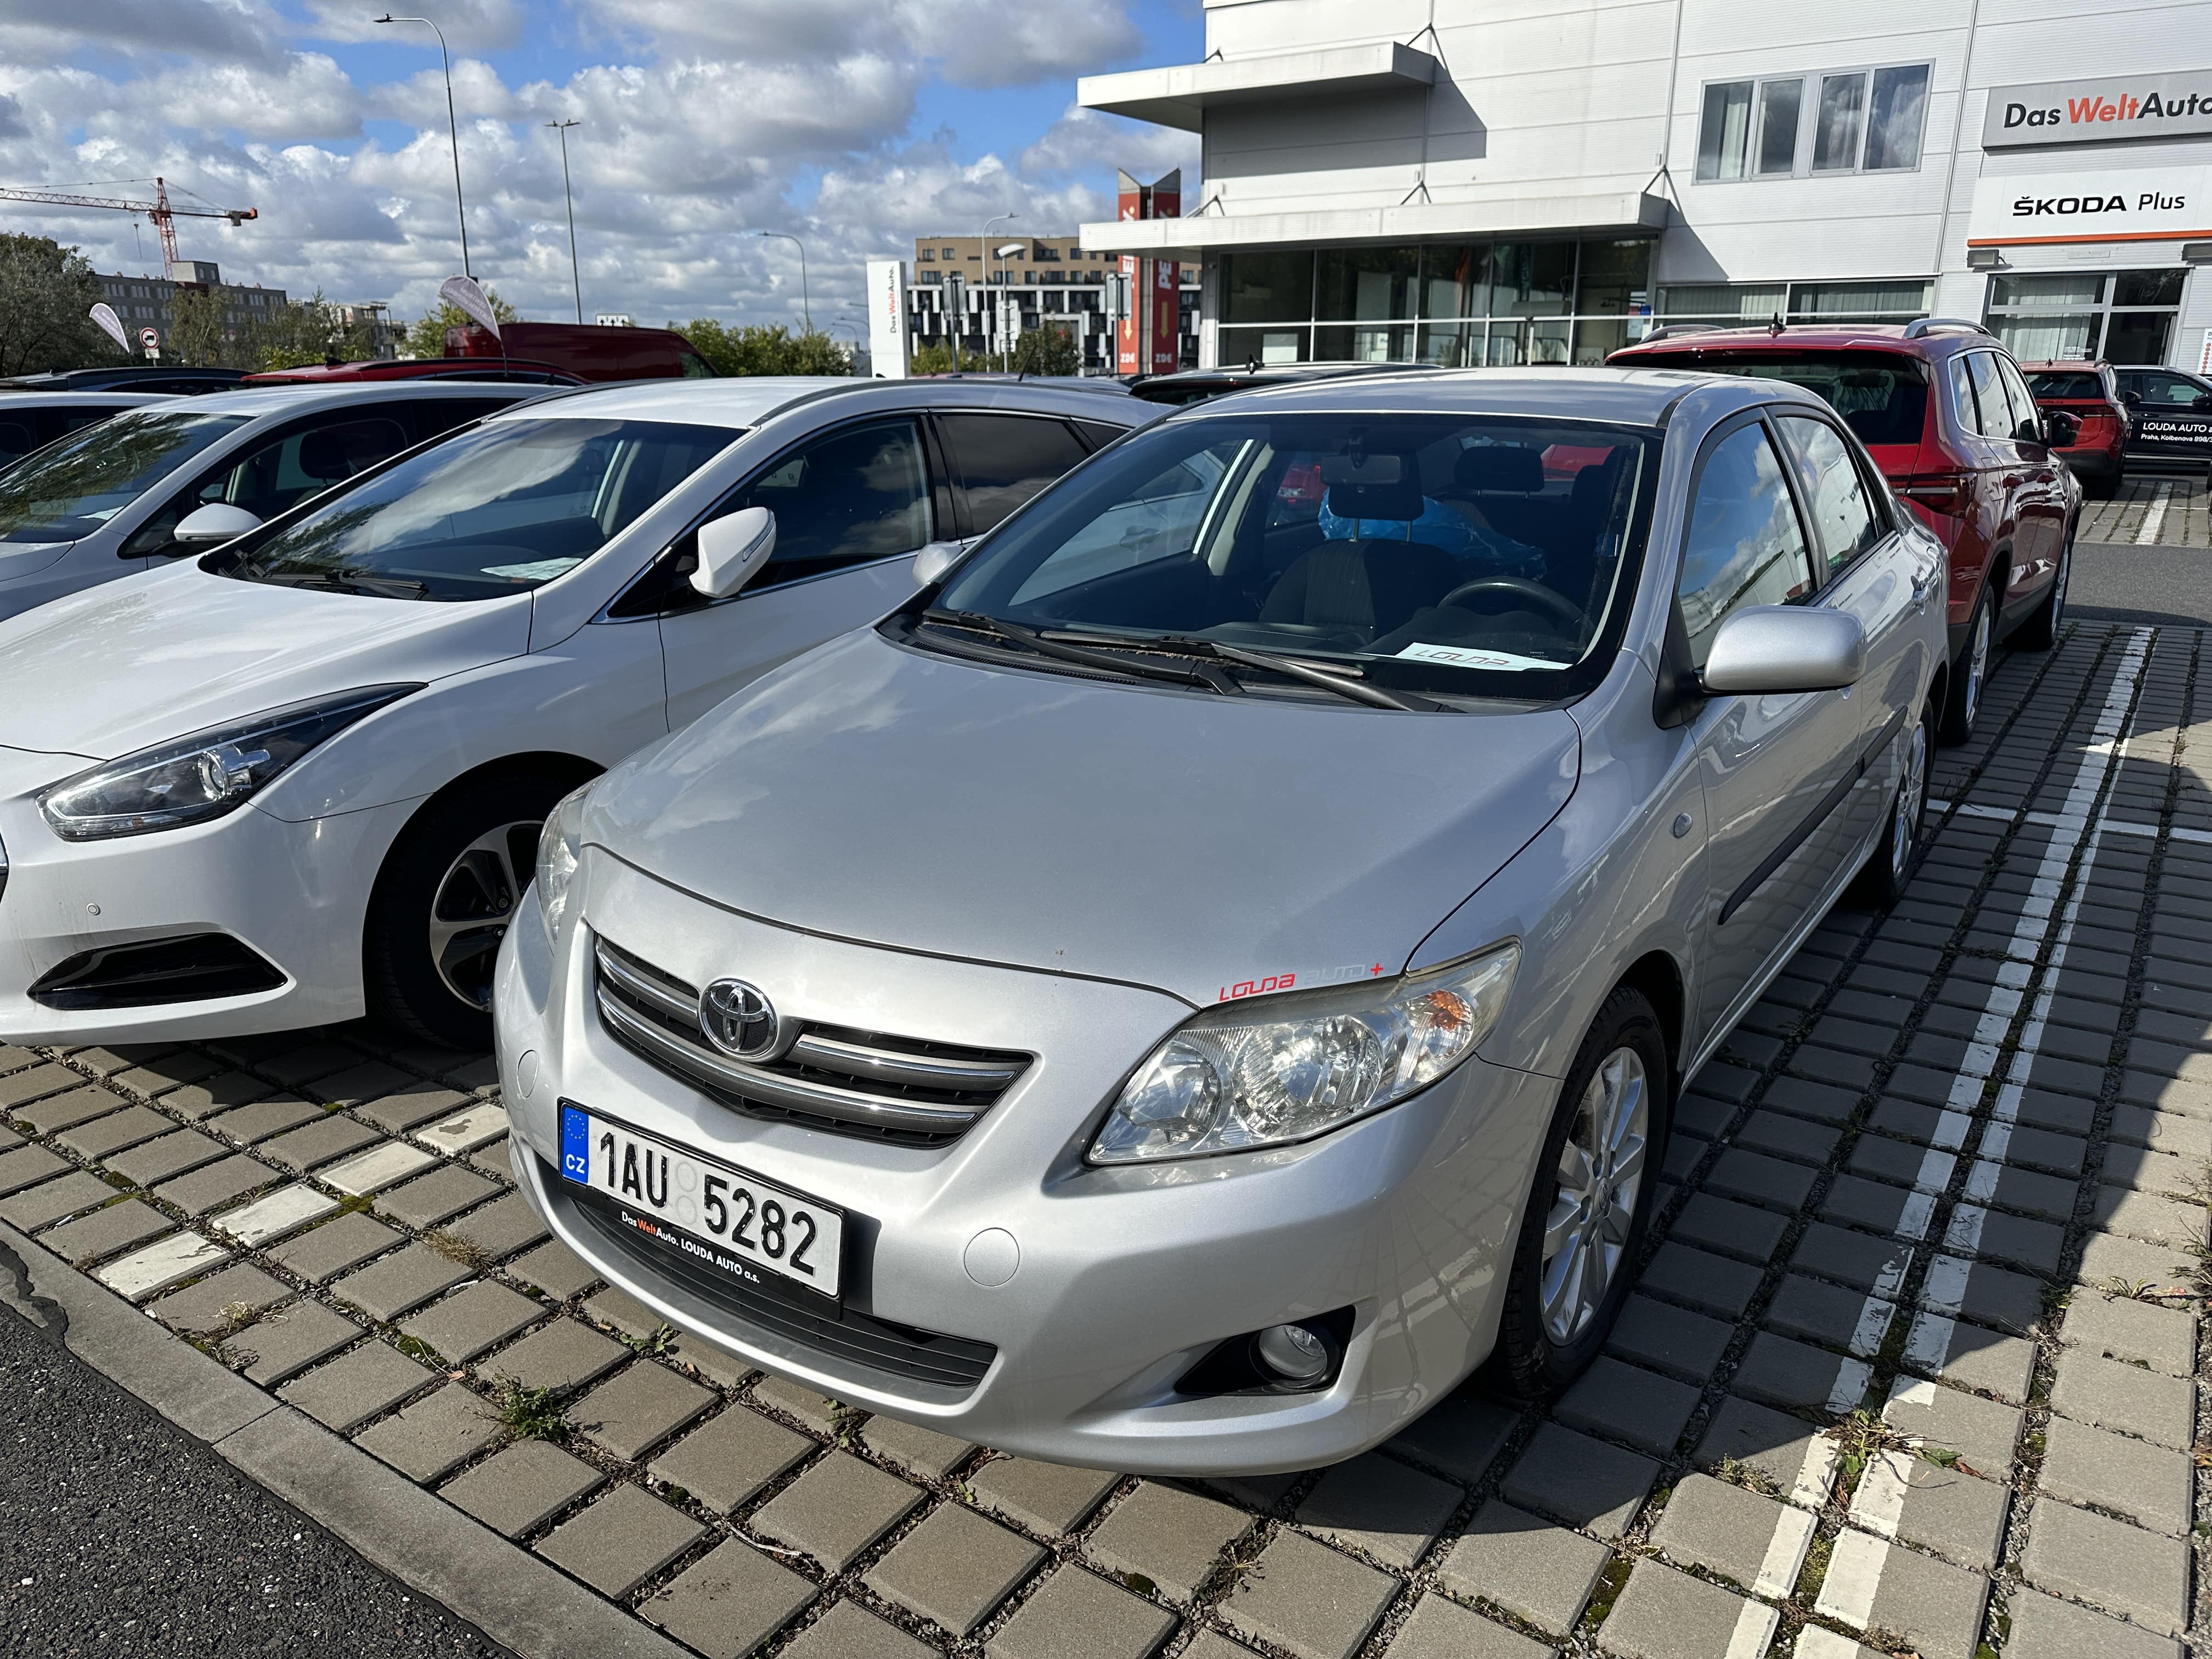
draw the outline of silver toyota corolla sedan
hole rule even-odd
[[[1913,856],[1944,659],[1943,557],[1826,404],[1782,384],[1669,373],[1554,370],[1358,380],[1255,392],[1180,412],[1097,455],[963,555],[930,550],[910,604],[789,664],[557,807],[497,972],[495,1029],[523,1189],[562,1239],[659,1314],[769,1370],[872,1409],[1045,1459],[1164,1474],[1291,1469],[1344,1458],[1385,1439],[1492,1357],[1505,1385],[1535,1397],[1559,1389],[1593,1358],[1626,1293],[1676,1093],[1849,884],[1886,902]]]

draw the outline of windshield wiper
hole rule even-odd
[[[429,597],[428,585],[417,580],[355,570],[340,570],[329,572],[262,573],[257,579],[269,583],[371,596],[421,599]]]
[[[1409,712],[1441,712],[1448,706],[1417,693],[1390,690],[1304,660],[1214,641],[1200,635],[1166,635],[1131,640],[1133,645],[1152,647],[1174,653],[1188,653],[1269,671],[1371,706]]]
[[[1200,666],[1173,668],[1107,652],[1085,649],[1047,638],[1036,630],[981,612],[944,611],[933,608],[923,611],[922,620],[939,625],[963,629],[1009,640],[1044,656],[1103,671],[1132,677],[1202,686],[1222,695],[1241,695],[1243,689],[1228,675]]]

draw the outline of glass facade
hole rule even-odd
[[[2018,360],[2035,362],[2100,359],[2122,365],[2160,364],[2165,361],[2182,299],[2186,271],[2182,267],[2113,272],[2000,275],[1991,279],[1984,320]]]
[[[1698,323],[1732,326],[1767,323],[1778,316],[1787,324],[1838,323],[1902,323],[1928,314],[1933,284],[1925,278],[1905,279],[1846,279],[1824,282],[1668,285],[1660,290],[1659,319],[1668,323]]]
[[[1443,367],[1595,364],[1648,328],[1651,238],[1471,242],[1386,247],[1236,252],[1220,256],[1222,312],[1216,355],[1223,365],[1313,362],[1415,362]]]

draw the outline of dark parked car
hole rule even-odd
[[[1130,393],[1146,401],[1178,406],[1239,391],[1355,375],[1419,374],[1435,372],[1432,366],[1405,363],[1354,363],[1334,362],[1221,368],[1179,371],[1164,374],[1137,377],[1129,383]]]
[[[128,391],[179,395],[195,395],[234,389],[246,375],[242,369],[219,368],[191,368],[175,365],[120,365],[117,366],[51,372],[0,380],[0,394],[21,391],[46,392]]]
[[[398,380],[422,380],[484,381],[574,387],[587,382],[556,365],[518,358],[498,360],[440,358],[436,359],[377,360],[307,366],[256,373],[246,377],[245,385],[304,385],[327,386],[347,383],[386,383]]]
[[[2081,361],[2053,361],[2021,364],[2039,407],[2073,416],[2078,429],[2075,440],[2057,451],[2081,481],[2084,493],[2094,499],[2111,499],[2124,477],[2132,420],[2109,364]]]
[[[1954,663],[1941,727],[1945,741],[1965,742],[1975,726],[1993,647],[2001,638],[2033,650],[2051,644],[2062,615],[2082,487],[2057,458],[2077,436],[2070,416],[2041,412],[2012,356],[1977,323],[1923,318],[1902,326],[1863,325],[1661,331],[1607,358],[1619,368],[1672,367],[1778,379],[1817,392],[1838,410],[1892,485],[1949,549],[1948,617]]]
[[[2122,367],[2112,371],[2132,422],[2125,453],[2130,463],[2204,465],[2212,461],[2212,378],[2162,367]]]
[[[100,422],[118,412],[163,400],[165,394],[133,392],[19,393],[0,398],[0,474],[9,471],[31,453],[59,438]]]

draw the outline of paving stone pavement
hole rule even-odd
[[[2112,500],[2086,501],[2078,532],[2080,541],[2094,544],[2147,544],[2212,548],[2212,499],[2203,469],[2192,471],[2138,471],[2127,477]]]
[[[1993,677],[1981,738],[1935,757],[1936,827],[1906,896],[1885,917],[1839,910],[1820,927],[1681,1101],[1642,1279],[1603,1361],[1548,1412],[1509,1408],[1473,1382],[1380,1450],[1326,1472],[1230,1481],[1161,1482],[1012,1459],[776,1382],[665,1328],[541,1232],[514,1194],[490,1061],[398,1045],[367,1026],[191,1046],[0,1053],[0,1212],[255,1381],[701,1654],[1083,1656],[1083,1659],[1530,1659],[1547,1652],[1652,1659],[2168,1656],[2212,1638],[2201,1568],[2212,1511],[2198,1427],[2212,1088],[2212,689],[2203,635],[2077,625],[2057,652],[2007,658]],[[550,1413],[550,1437],[518,1438],[523,1408]]]

